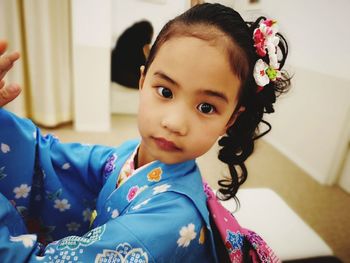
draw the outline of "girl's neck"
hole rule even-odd
[[[138,158],[139,154],[139,148],[138,146],[136,153],[134,157],[134,161],[133,159],[134,163],[134,168],[135,170],[139,168],[139,162]]]
[[[150,158],[149,154],[148,156],[146,149],[145,151],[145,145],[144,147],[142,140],[140,144],[138,147],[137,152],[136,152],[134,161],[135,163],[135,169],[139,168],[152,162],[156,160],[151,158]]]

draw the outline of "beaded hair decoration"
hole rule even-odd
[[[279,70],[279,65],[277,55],[277,47],[280,39],[276,35],[278,29],[277,22],[273,20],[267,19],[262,21],[259,25],[259,27],[254,30],[253,34],[254,46],[259,57],[262,57],[257,60],[255,65],[253,74],[255,81],[258,86],[257,92],[260,92],[270,81],[274,81],[279,78],[281,74]],[[266,57],[268,54],[268,65],[262,58]]]

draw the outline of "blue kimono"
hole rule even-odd
[[[0,262],[188,262],[217,262],[214,242],[209,222],[209,214],[206,205],[206,197],[203,191],[201,175],[194,160],[174,165],[168,165],[155,161],[138,169],[124,182],[116,187],[122,168],[138,146],[140,141],[130,141],[117,148],[76,144],[64,144],[51,135],[43,136],[35,125],[29,120],[20,118],[0,108]]]

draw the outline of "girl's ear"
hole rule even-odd
[[[143,53],[146,59],[148,58],[150,51],[150,49],[151,45],[149,44],[145,44],[143,47]]]
[[[233,114],[232,115],[230,119],[225,127],[223,132],[222,135],[224,135],[229,127],[233,125],[237,118],[241,113],[245,111],[245,107],[241,106],[238,111]]]
[[[145,66],[141,66],[140,69],[140,74],[139,85],[139,89],[141,90],[143,86],[145,78],[144,73]]]

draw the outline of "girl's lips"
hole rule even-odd
[[[159,148],[165,151],[181,151],[181,149],[177,147],[175,143],[172,142],[167,140],[164,138],[153,138],[155,142]]]

